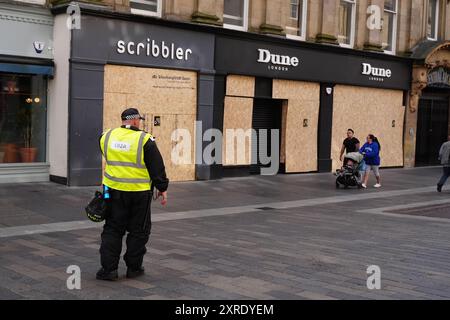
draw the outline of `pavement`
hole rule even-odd
[[[289,174],[273,176],[254,176],[221,180],[172,183],[169,190],[169,204],[164,208],[156,201],[152,207],[152,233],[144,263],[146,276],[131,280],[124,278],[126,269],[122,260],[119,270],[120,279],[114,283],[95,280],[95,274],[99,266],[99,249],[101,226],[86,219],[83,208],[98,187],[68,187],[51,183],[0,184],[0,299],[293,299],[450,299],[450,186],[441,193],[436,192],[436,184],[442,168],[382,169],[383,187],[375,190],[372,177],[367,190],[335,189],[334,176],[330,174]],[[369,289],[367,283],[372,277],[369,266],[378,266],[380,271],[380,289]],[[77,266],[81,272],[80,290],[66,285],[74,279],[67,271],[70,266]]]

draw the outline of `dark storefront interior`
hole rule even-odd
[[[254,99],[252,126],[256,132],[257,138],[253,141],[252,150],[258,150],[258,158],[252,160],[252,164],[250,167],[250,174],[260,174],[261,170],[261,167],[266,167],[271,166],[262,164],[259,154],[260,150],[260,130],[267,130],[267,156],[271,156],[274,152],[278,152],[280,155],[281,138],[281,134],[279,136],[278,150],[275,150],[270,137],[271,130],[277,130],[281,133],[282,121],[282,100],[270,99]]]
[[[46,162],[46,122],[47,118],[46,97],[46,79],[41,75],[31,75],[7,73],[0,73],[0,163]]]
[[[419,104],[418,113],[416,152],[416,166],[422,166],[437,165],[441,162],[438,159],[439,150],[442,143],[446,141],[449,131],[448,127],[449,119],[449,113],[450,103],[449,99],[450,93],[450,88],[435,88],[431,87],[424,90]]]

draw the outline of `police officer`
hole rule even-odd
[[[103,180],[103,185],[108,187],[110,196],[109,203],[109,210],[101,237],[102,240],[100,250],[102,268],[97,273],[97,280],[116,280],[118,276],[118,267],[122,246],[123,235],[128,232],[126,241],[127,249],[124,257],[127,267],[127,278],[133,278],[144,274],[143,259],[146,252],[146,245],[149,239],[151,227],[151,203],[154,186],[157,190],[157,198],[162,197],[161,202],[164,206],[167,202],[167,190],[169,182],[166,176],[164,162],[153,137],[149,134],[139,129],[140,121],[144,119],[134,107],[124,110],[121,116],[123,126],[105,132],[100,139],[100,148],[106,161],[106,165]]]

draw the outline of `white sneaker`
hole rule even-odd
[[[364,184],[360,185],[362,186],[362,188],[366,189],[368,187]]]
[[[374,185],[374,188],[380,188],[381,186],[382,185],[378,183]]]

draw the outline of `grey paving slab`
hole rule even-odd
[[[149,250],[144,262],[147,272],[145,276],[132,281],[124,278],[125,268],[121,261],[119,281],[107,283],[94,280],[98,268],[99,226],[75,224],[81,221],[80,210],[96,188],[69,188],[52,184],[1,185],[0,232],[25,227],[39,220],[39,228],[63,227],[72,222],[73,227],[46,233],[9,235],[0,242],[0,299],[450,299],[450,224],[443,220],[419,220],[406,215],[394,216],[376,214],[388,208],[398,206],[415,206],[448,202],[450,192],[434,193],[434,184],[440,173],[439,168],[408,170],[382,170],[384,184],[382,190],[335,190],[332,175],[283,175],[272,177],[254,177],[202,182],[175,183],[171,187],[172,207],[163,208],[154,203],[153,226]],[[67,267],[74,264],[82,269],[82,290],[66,289]],[[367,290],[367,267],[373,263],[381,267],[381,290]],[[19,214],[11,220],[15,208]],[[40,205],[32,204],[40,199]]]

